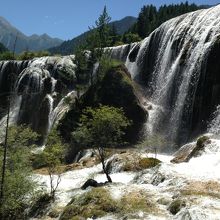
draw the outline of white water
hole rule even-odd
[[[208,196],[209,191],[204,191],[207,195],[201,196],[194,194],[184,197],[188,206],[182,209],[176,216],[172,216],[167,209],[169,205],[173,200],[173,197],[177,197],[181,194],[180,191],[192,183],[202,183],[206,184],[209,180],[220,185],[220,141],[215,139],[211,139],[211,143],[207,145],[201,156],[193,158],[187,163],[175,164],[170,163],[172,156],[158,154],[156,157],[162,161],[161,166],[139,172],[120,172],[118,171],[111,174],[111,177],[114,183],[104,187],[110,191],[113,198],[117,200],[129,192],[145,190],[143,191],[149,195],[150,201],[156,204],[160,211],[156,214],[151,213],[147,214],[142,212],[136,213],[136,219],[168,219],[173,220],[175,219],[182,220],[189,219],[184,217],[188,211],[191,215],[192,219],[207,220],[217,220],[220,215],[220,203],[217,197]],[[83,194],[89,190],[83,191],[80,188],[87,179],[92,178],[100,182],[106,182],[106,175],[99,173],[102,171],[101,164],[90,168],[86,168],[79,170],[70,171],[61,175],[61,182],[58,188],[57,195],[55,203],[55,207],[64,207],[74,196]],[[49,177],[45,175],[37,175],[38,180],[49,189]],[[111,216],[106,216],[99,219],[110,219],[114,220],[119,219],[113,215]],[[157,202],[161,199],[168,201],[166,206]],[[156,179],[160,180],[160,176],[164,176],[164,181],[160,182],[159,180],[157,184],[154,183]],[[154,155],[142,153],[142,157],[154,157]],[[217,184],[215,193],[219,193]],[[194,188],[190,188],[190,190],[197,190]],[[120,164],[115,165],[120,167]]]

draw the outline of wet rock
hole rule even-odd
[[[151,184],[156,186],[165,181],[166,177],[161,173],[160,172],[156,172],[152,177],[152,179]]]
[[[174,158],[170,161],[173,163],[177,163],[188,162],[192,157],[196,157],[200,155],[204,149],[206,145],[210,143],[210,139],[208,137],[204,136],[203,136],[199,138],[198,138],[197,142],[193,142],[185,145],[178,150],[174,155]]]

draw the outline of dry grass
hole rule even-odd
[[[193,196],[191,195],[197,196],[208,197],[212,197],[220,199],[220,183],[216,181],[209,181],[205,182],[197,181],[192,181],[194,182],[190,182],[185,188],[181,190],[181,194],[185,196]]]

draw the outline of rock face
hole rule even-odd
[[[61,105],[58,104],[64,96],[69,92],[73,90],[74,86],[75,72],[74,73],[75,65],[73,62],[73,57],[70,56],[66,57],[48,57],[38,58],[28,61],[4,61],[0,62],[0,126],[3,126],[5,122],[5,117],[8,104],[8,95],[10,94],[11,111],[10,114],[11,122],[30,125],[34,131],[37,131],[44,138],[47,134],[49,129],[56,119],[55,115],[59,115],[59,110],[62,111]],[[55,108],[59,105],[59,109]]]
[[[123,65],[110,69],[106,74],[102,80],[97,82],[92,86],[88,90],[81,98],[81,99],[72,106],[72,108],[66,115],[60,123],[59,129],[64,138],[69,142],[71,138],[71,133],[77,126],[78,121],[81,113],[84,108],[90,106],[96,107],[100,104],[105,105],[109,105],[122,108],[128,118],[133,121],[132,125],[127,131],[126,140],[133,143],[138,140],[139,136],[141,130],[143,125],[147,118],[147,112],[142,105],[139,99],[137,90],[134,83],[133,83],[127,70]]]

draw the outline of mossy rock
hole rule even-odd
[[[126,161],[123,166],[123,170],[126,171],[133,171],[133,172],[152,168],[160,164],[161,162],[161,161],[155,158],[141,158],[139,157],[138,159],[131,161]]]
[[[177,199],[173,201],[168,208],[168,210],[172,213],[170,214],[176,215],[182,208],[186,206],[186,202],[185,201],[180,199]]]
[[[155,158],[142,158],[141,160],[140,158],[139,165],[141,169],[148,169],[156,166],[161,163],[161,161]]]
[[[209,137],[205,136],[203,136],[199,138],[198,139],[196,144],[199,149],[202,149],[204,147],[205,143],[209,142],[210,138],[209,140]]]

